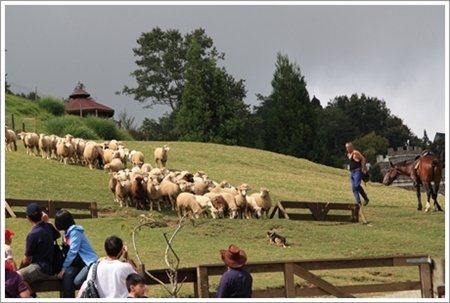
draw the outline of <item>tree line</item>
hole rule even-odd
[[[402,119],[392,114],[383,100],[363,94],[337,96],[324,107],[315,96],[311,97],[307,89],[307,83],[297,63],[291,61],[287,55],[277,54],[271,87],[271,92],[268,96],[256,95],[261,104],[252,108],[244,102],[246,97],[245,83],[244,79],[235,79],[222,65],[226,55],[217,50],[211,37],[207,36],[204,29],[200,28],[184,35],[175,29],[163,30],[157,27],[150,31],[142,34],[137,41],[138,47],[133,49],[137,69],[131,73],[137,84],[135,88],[124,86],[121,93],[133,96],[135,100],[144,104],[148,108],[158,104],[168,105],[172,111],[157,120],[145,118],[142,124],[134,133],[138,140],[173,140],[207,142],[252,147],[308,159],[320,163],[341,168],[345,164],[344,147],[346,142],[351,141],[364,153],[370,162],[374,163],[377,154],[385,154],[388,147],[396,147],[409,145],[425,147],[431,143],[425,136],[421,139],[414,135]]]

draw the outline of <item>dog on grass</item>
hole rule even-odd
[[[272,244],[274,244],[278,246],[283,246],[281,247],[286,248],[286,238],[272,231],[268,231],[267,234],[267,238],[269,239],[269,243]]]

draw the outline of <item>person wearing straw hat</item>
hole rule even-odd
[[[250,298],[252,294],[252,277],[248,271],[243,268],[247,260],[247,256],[245,252],[238,247],[232,244],[228,248],[227,250],[219,250],[223,261],[228,268],[228,270],[222,275],[217,292],[216,297],[221,298]]]

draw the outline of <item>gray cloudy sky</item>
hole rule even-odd
[[[245,79],[247,93],[246,104],[258,105],[255,94],[270,95],[277,51],[285,54],[299,65],[306,80],[309,93],[321,100],[323,107],[336,96],[364,93],[385,100],[392,113],[399,117],[421,138],[425,128],[432,140],[436,131],[444,132],[446,120],[445,77],[445,6],[427,5],[358,5],[281,5],[223,6],[202,5],[198,6],[107,5],[5,6],[5,19],[6,73],[14,91],[22,88],[37,89],[40,94],[67,98],[79,80],[83,82],[95,100],[115,109],[117,114],[125,109],[128,114],[135,117],[138,127],[145,117],[157,118],[169,108],[142,109],[143,104],[133,100],[132,96],[116,96],[115,92],[122,89],[125,84],[134,87],[136,82],[128,75],[136,68],[132,48],[137,47],[136,41],[142,32],[149,32],[155,27],[178,29],[183,34],[200,27],[212,38],[218,50],[227,54],[223,63],[229,73],[237,79]]]

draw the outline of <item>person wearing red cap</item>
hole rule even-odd
[[[228,250],[219,250],[223,261],[228,268],[228,270],[222,275],[216,295],[217,298],[250,298],[252,294],[252,285],[253,279],[249,272],[243,268],[247,260],[247,256],[245,252],[235,245],[230,245]]]
[[[5,244],[4,248],[5,254],[5,260],[11,264],[13,272],[14,271],[15,271],[17,267],[13,257],[12,249],[11,248],[12,238],[15,234],[13,231],[7,228],[5,230]]]

